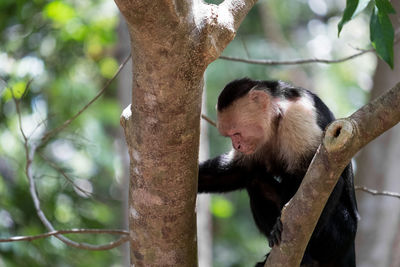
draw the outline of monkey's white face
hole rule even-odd
[[[251,95],[247,95],[242,98],[235,101],[232,105],[221,112],[218,112],[218,129],[221,135],[231,138],[233,148],[242,153],[248,155],[252,154],[266,142],[269,136],[266,127],[267,126],[266,121],[268,118],[268,114],[266,111],[266,107],[265,103],[261,103],[260,99]],[[266,94],[263,92],[257,92],[257,94]]]
[[[249,125],[246,127],[239,127],[235,129],[229,134],[227,136],[231,138],[233,148],[238,151],[244,154],[249,155],[254,153],[263,143],[263,135],[256,135],[261,132],[261,128],[256,125]]]

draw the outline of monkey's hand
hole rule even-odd
[[[272,229],[268,237],[269,245],[271,248],[275,245],[279,245],[281,241],[281,237],[282,229],[283,228],[282,223],[280,217],[278,217],[275,224]]]

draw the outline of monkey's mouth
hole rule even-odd
[[[251,146],[243,148],[240,149],[239,147],[238,151],[243,154],[246,155],[251,155],[255,153],[256,151],[256,147],[254,146]]]

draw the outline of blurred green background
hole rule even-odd
[[[118,42],[122,25],[118,10],[112,0],[81,1],[67,0],[52,1],[42,0],[0,0],[0,237],[38,234],[46,231],[37,217],[29,194],[28,181],[24,174],[25,155],[12,93],[20,100],[23,128],[33,140],[68,119],[90,100],[114,74],[122,58],[128,55],[129,44]],[[120,86],[115,81],[104,95],[70,126],[37,152],[33,168],[43,210],[57,229],[82,228],[125,228],[124,201],[126,151],[119,124],[119,117],[125,104],[121,103],[119,90],[130,90],[130,85]],[[258,2],[243,22],[236,37],[222,54],[235,57],[283,60],[303,58],[337,59],[357,52],[356,48],[369,48],[368,16],[362,14],[345,26],[339,39],[337,35],[337,26],[345,5],[345,1],[294,0],[290,1],[269,0]],[[371,53],[353,60],[339,64],[314,64],[283,66],[265,66],[218,60],[210,65],[206,72],[207,114],[214,119],[216,99],[222,87],[231,80],[245,76],[257,79],[282,79],[314,91],[321,97],[338,117],[347,116],[364,104],[368,98],[376,65],[376,57]],[[213,217],[213,266],[250,266],[263,259],[268,247],[266,239],[260,235],[253,222],[246,192],[236,192],[212,197],[211,210]],[[101,252],[85,251],[67,247],[55,237],[29,242],[0,243],[0,266],[124,266],[124,253],[119,248]],[[231,149],[229,141],[219,136],[215,128],[209,127],[210,157]],[[95,243],[104,243],[114,239],[105,235],[75,235],[70,238]],[[44,159],[51,161],[68,174],[75,184],[90,193],[84,194],[75,188]],[[25,92],[28,82],[31,88]]]

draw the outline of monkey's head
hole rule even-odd
[[[273,109],[272,97],[265,91],[257,87],[257,82],[246,78],[240,80],[236,80],[225,86],[218,99],[217,107],[218,127],[220,134],[230,138],[234,149],[244,154],[249,155],[253,153],[270,139],[270,131],[271,112]]]

